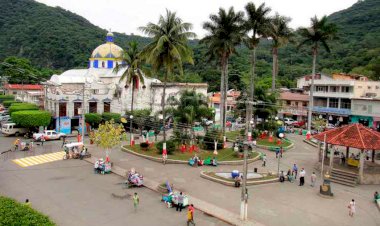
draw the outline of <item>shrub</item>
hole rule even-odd
[[[14,112],[11,116],[12,121],[21,126],[26,128],[42,126],[47,126],[49,125],[51,120],[51,116],[50,112],[46,111],[34,110],[26,110],[24,111],[20,111]]]
[[[4,107],[8,107],[12,105],[13,104],[17,103],[17,101],[11,100],[5,100],[1,103],[3,103]]]
[[[170,154],[171,154],[176,150],[177,146],[177,142],[176,142],[173,140],[167,140],[166,143],[167,153]],[[163,146],[163,141],[161,141],[157,143],[156,146],[157,149],[159,154],[162,154]]]
[[[113,119],[115,123],[120,123],[121,115],[117,113],[110,113],[106,112],[108,113],[103,113],[102,116],[103,120],[106,121],[111,121],[109,120]]]
[[[140,143],[140,147],[143,149],[147,149],[149,146],[149,144],[144,142],[142,143]]]
[[[97,127],[102,120],[102,116],[100,114],[96,113],[89,113],[85,114],[85,121],[88,123],[93,127]]]
[[[8,100],[15,100],[15,97],[12,95],[0,95],[0,102],[2,102]]]
[[[28,206],[23,205],[20,203],[12,199],[0,196],[0,225],[37,225],[52,226],[56,225],[48,217],[33,209]]]
[[[13,112],[28,110],[37,110],[40,108],[37,105],[28,103],[13,103],[9,108],[9,113],[11,116]]]

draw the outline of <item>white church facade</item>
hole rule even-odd
[[[74,69],[66,71],[59,75],[53,75],[45,86],[45,109],[51,112],[56,119],[64,118],[67,122],[69,118],[71,122],[71,127],[78,125],[81,115],[82,103],[85,107],[85,113],[97,113],[101,114],[105,112],[119,113],[122,115],[131,108],[132,90],[134,88],[134,109],[151,109],[153,113],[161,111],[161,101],[163,90],[163,83],[157,79],[151,78],[144,76],[144,82],[136,81],[134,87],[125,85],[125,81],[120,81],[121,76],[126,69],[119,70],[116,74],[114,70],[115,66],[122,63],[122,57],[123,49],[114,43],[112,33],[107,33],[106,43],[99,46],[94,50],[89,59],[89,64],[87,69]],[[183,90],[190,89],[207,96],[208,83],[167,83],[166,98],[173,97],[178,98]]]

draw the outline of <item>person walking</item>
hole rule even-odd
[[[278,148],[276,148],[276,158],[278,158],[280,151],[280,149]]]
[[[349,211],[349,216],[353,217],[356,211],[355,206],[356,205],[354,199],[351,199],[353,200],[349,203],[348,207]]]
[[[280,156],[282,159],[283,155],[283,150],[284,152],[282,145],[280,148]]]
[[[306,173],[304,169],[303,167],[300,173],[300,182],[299,186],[303,186],[304,184],[305,178],[304,180]]]
[[[176,209],[177,212],[179,210],[181,213],[183,206],[184,197],[182,192],[180,192],[180,194],[178,196],[178,203]]]
[[[62,144],[61,148],[63,148],[66,143],[66,138],[64,135],[62,138]]]
[[[267,160],[266,155],[263,155],[262,160],[263,161],[262,166],[265,167],[266,166],[266,162]]]
[[[45,141],[45,140],[44,136],[41,136],[40,141],[41,141],[41,145],[42,147],[44,143]]]
[[[135,192],[132,199],[133,199],[134,209],[135,212],[137,212],[137,210],[139,203],[139,197],[137,193]]]
[[[311,186],[314,187],[316,182],[317,177],[314,171],[311,176]]]
[[[293,175],[294,173],[294,179],[297,179],[298,169],[297,165],[295,164],[294,163],[292,170]]]
[[[191,204],[188,209],[187,216],[187,226],[191,225],[190,224],[190,223],[194,226],[195,226],[194,217],[194,209],[193,204]]]

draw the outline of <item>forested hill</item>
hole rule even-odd
[[[58,7],[50,7],[32,0],[0,0],[0,62],[10,56],[24,57],[30,60],[33,66],[44,68],[64,70],[79,67],[86,67],[88,58],[95,47],[104,42],[106,30],[96,26],[80,16]],[[339,40],[330,43],[332,53],[327,53],[321,50],[318,59],[317,71],[328,73],[335,72],[352,72],[367,75],[375,79],[380,79],[380,0],[365,0],[358,2],[349,8],[335,13],[329,16],[330,21],[336,23],[339,28]],[[311,53],[310,48],[297,49],[294,43],[279,49],[279,76],[277,80],[278,86],[294,86],[296,77],[306,74],[311,72]],[[173,81],[208,82],[210,91],[219,90],[220,72],[215,62],[206,62],[205,47],[197,44],[195,40],[191,43],[194,50],[194,56],[195,66],[186,65],[184,78],[175,77],[169,78]],[[231,57],[229,68],[230,88],[244,89],[247,85],[250,71],[250,51],[242,45],[238,50],[238,54]],[[262,40],[256,53],[258,58],[256,72],[258,77],[257,84],[264,87],[270,86],[272,65],[271,42],[267,40]],[[115,33],[115,43],[125,48],[129,40],[137,40],[142,46],[150,40],[144,37]],[[46,77],[49,73],[44,73]]]
[[[97,46],[104,42],[107,31],[92,24],[84,18],[59,7],[54,8],[31,0],[0,0],[0,61],[9,56],[14,56],[25,57],[31,60],[33,64],[45,67],[60,69],[64,69],[83,66],[87,66],[87,61],[93,49]],[[141,42],[146,42],[146,38],[130,36],[118,33],[114,33],[117,42],[125,44],[132,39],[137,39]]]

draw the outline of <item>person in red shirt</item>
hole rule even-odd
[[[162,153],[162,158],[164,166],[166,164],[167,156],[167,151],[165,148]]]

